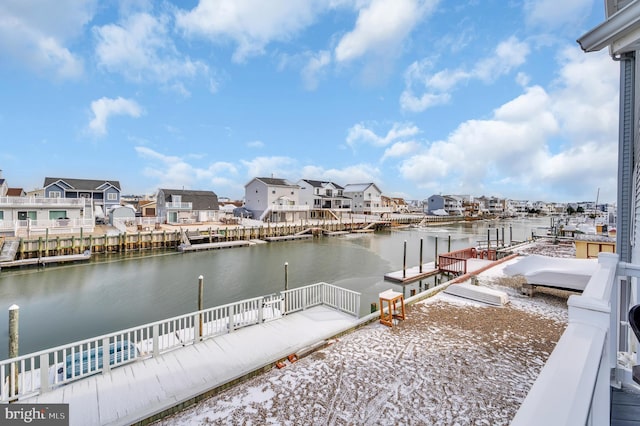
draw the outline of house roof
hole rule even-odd
[[[21,196],[25,193],[23,189],[24,188],[9,188],[8,187],[6,196]]]
[[[302,179],[303,181],[308,183],[313,187],[323,187],[328,184],[332,184],[336,189],[344,189],[343,187],[333,182],[327,181],[323,181],[307,179]]]
[[[119,190],[121,189],[119,181],[113,180],[97,180],[85,179],[65,178],[49,177],[45,177],[44,183],[43,187],[47,187],[57,182],[62,181],[69,185],[72,189],[79,190],[84,190],[91,191],[100,190],[105,183],[109,184]]]
[[[188,190],[166,189],[160,189],[164,194],[166,200],[168,200],[170,196],[175,195],[181,196],[182,202],[188,202],[192,203],[192,210],[219,210],[219,207],[217,195],[212,191],[198,190]]]
[[[370,186],[374,186],[379,192],[381,192],[377,186],[373,183],[362,183],[358,184],[349,184],[344,187],[344,192],[363,192],[369,188]]]
[[[254,179],[256,179],[268,185],[273,186],[281,186],[300,187],[297,185],[292,183],[285,179],[276,178],[258,177]]]

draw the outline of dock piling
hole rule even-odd
[[[19,354],[19,305],[14,304],[9,307],[9,337],[8,354],[9,358],[16,358]],[[17,363],[12,363],[11,366],[12,374],[9,375],[10,381],[9,389],[9,394],[13,393],[14,395],[18,395],[18,367]]]
[[[198,311],[202,311],[204,309],[203,306],[203,300],[204,282],[204,278],[201,274],[198,278]],[[200,312],[199,317],[199,336],[201,340],[203,333],[203,316],[202,312]]]
[[[422,273],[423,271],[423,238],[420,238],[420,242],[419,261],[419,272]]]
[[[403,278],[406,278],[406,267],[407,249],[407,242],[405,239],[404,243],[403,260]]]

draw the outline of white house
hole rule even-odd
[[[157,205],[157,215],[160,221],[172,224],[207,222],[218,220],[219,206],[217,195],[212,191],[200,190],[190,190],[168,189],[162,188],[158,190],[156,199]]]
[[[310,218],[326,218],[335,219],[339,218],[340,213],[350,211],[352,200],[343,194],[343,187],[333,182],[305,179],[300,179],[297,184],[299,187],[299,204],[309,206],[310,210]]]
[[[272,222],[284,222],[295,221],[308,218],[310,207],[309,205],[301,205],[299,198],[300,186],[292,183],[284,179],[276,178],[256,177],[245,185],[245,208],[252,212],[254,218],[261,220]]]
[[[343,195],[352,199],[352,212],[362,214],[380,214],[390,212],[393,210],[389,207],[383,207],[382,198],[382,193],[378,187],[373,183],[362,183],[358,184],[349,184],[344,187],[343,191]]]

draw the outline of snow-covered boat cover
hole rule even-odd
[[[521,257],[514,263],[505,266],[504,273],[509,276],[513,276],[520,275],[524,276],[528,284],[583,291],[591,277],[596,271],[598,264],[597,259],[584,259],[558,258],[539,255],[529,255]]]

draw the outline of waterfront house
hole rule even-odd
[[[344,187],[343,191],[343,195],[352,199],[352,204],[351,209],[353,213],[360,214],[371,214],[378,215],[391,212],[391,207],[384,207],[382,201],[382,191],[373,183],[361,183],[357,184],[349,184]]]
[[[300,179],[297,184],[300,188],[299,193],[299,204],[310,206],[309,218],[339,219],[344,212],[349,212],[351,208],[351,199],[343,195],[344,188],[334,182],[306,179]]]
[[[245,185],[245,208],[252,212],[253,218],[260,220],[272,222],[286,222],[295,221],[308,218],[310,209],[310,205],[301,205],[299,198],[300,186],[280,178],[256,177]]]
[[[464,198],[460,196],[434,194],[427,199],[427,209],[426,213],[430,215],[437,214],[444,210],[449,215],[462,216],[464,212]]]
[[[85,218],[104,218],[108,210],[116,206],[120,205],[120,197],[121,189],[119,181],[115,180],[104,180],[50,177],[45,177],[43,188],[44,198],[82,199],[86,199],[88,211],[84,212]]]
[[[6,180],[2,177],[2,172],[0,169],[0,196],[5,196],[7,195],[8,187]]]
[[[218,197],[213,191],[199,190],[189,190],[167,189],[162,188],[158,190],[156,199],[157,205],[157,217],[163,222],[170,224],[179,224],[198,223],[218,221],[219,209]]]

